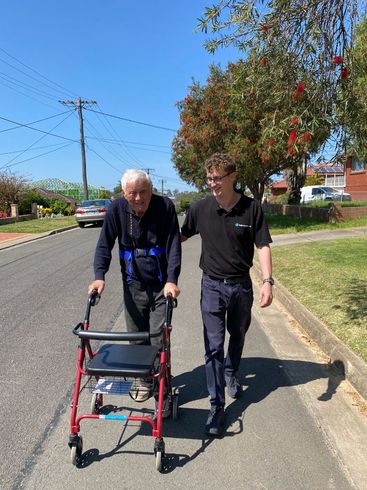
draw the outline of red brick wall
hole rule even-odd
[[[356,201],[367,200],[367,164],[364,171],[357,171],[359,172],[352,171],[352,157],[348,157],[346,164],[346,186],[345,190],[352,195],[352,200]]]

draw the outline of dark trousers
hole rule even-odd
[[[241,359],[246,333],[251,323],[251,310],[253,302],[253,295],[251,279],[249,278],[244,283],[228,284],[210,277],[204,274],[201,283],[201,310],[204,328],[205,358],[205,368],[211,406],[223,407],[225,403],[225,378],[237,373]],[[225,329],[230,334],[227,354],[224,358]]]
[[[127,332],[144,332],[148,331],[152,334],[157,333],[164,323],[165,319],[165,300],[161,283],[149,284],[144,284],[134,281],[130,283],[123,282],[123,291],[125,308],[124,309]],[[152,337],[150,343],[160,348],[161,346],[161,336],[156,337]]]

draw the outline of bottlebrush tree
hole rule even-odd
[[[318,81],[294,64],[291,56],[284,54],[280,63],[278,53],[270,54],[265,61],[257,56],[257,51],[253,50],[247,60],[229,64],[224,71],[216,66],[210,67],[210,74],[206,85],[193,83],[186,98],[178,103],[181,126],[174,139],[172,158],[175,166],[182,179],[200,188],[205,185],[203,163],[206,158],[217,151],[225,151],[233,155],[237,161],[237,177],[242,188],[248,187],[256,199],[261,200],[265,186],[272,175],[277,174],[287,168],[298,174],[304,163],[308,154],[315,153],[328,137],[330,128],[330,115],[323,110],[315,93],[318,87]]]

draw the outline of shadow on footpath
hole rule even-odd
[[[233,437],[243,432],[243,416],[249,406],[261,401],[274,391],[281,387],[301,385],[317,379],[328,379],[328,385],[325,393],[321,393],[317,400],[324,401],[330,400],[341,382],[345,379],[344,366],[341,361],[335,361],[332,365],[295,360],[285,360],[270,358],[251,357],[242,359],[239,372],[239,376],[241,383],[245,388],[242,396],[226,408],[226,430],[223,437]],[[184,466],[202,454],[213,440],[204,434],[204,428],[209,409],[200,409],[179,407],[178,420],[174,421],[170,419],[164,420],[163,431],[164,438],[202,440],[200,448],[191,455],[167,453],[165,459],[162,473],[170,473],[176,468]],[[183,405],[207,397],[204,365],[200,365],[191,371],[175,376],[173,385],[179,387],[179,404]],[[93,463],[118,454],[153,454],[153,450],[144,452],[125,449],[127,444],[137,436],[151,436],[151,427],[147,424],[141,424],[135,433],[122,440],[126,427],[123,430],[118,444],[109,452],[100,454],[98,449],[94,448],[83,453],[80,467],[85,468]],[[108,406],[103,408],[103,413],[109,413],[122,411],[122,407]],[[237,429],[232,432],[227,429],[235,424]],[[150,410],[142,409],[143,413],[148,414]],[[154,437],[150,445],[154,447]]]

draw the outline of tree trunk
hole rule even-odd
[[[299,204],[301,200],[301,188],[304,186],[306,178],[308,157],[305,153],[299,160],[295,166],[291,168],[285,169],[283,173],[286,181],[289,194],[288,200],[288,204]]]

